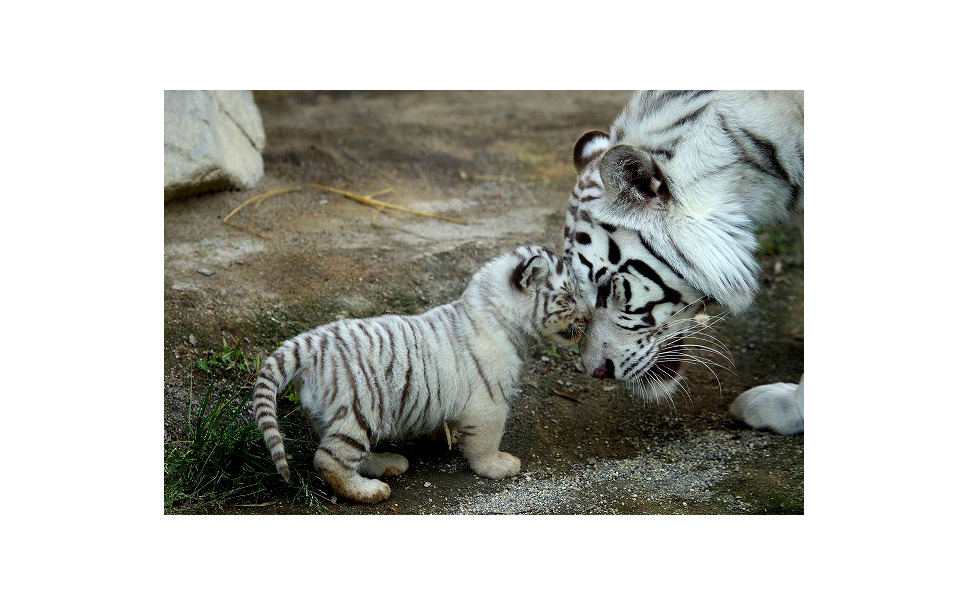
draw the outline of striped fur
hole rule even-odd
[[[267,358],[254,385],[253,414],[280,474],[288,480],[289,470],[276,415],[276,395],[295,377],[301,378],[300,401],[309,413],[320,439],[313,466],[338,494],[355,501],[375,503],[389,497],[390,486],[374,478],[402,473],[409,464],[402,456],[371,451],[378,442],[426,434],[446,424],[461,435],[462,450],[476,474],[497,479],[518,473],[519,459],[498,450],[509,403],[517,391],[527,347],[534,341],[548,339],[567,346],[577,344],[587,321],[575,298],[571,276],[561,259],[542,247],[520,247],[514,252],[501,255],[478,270],[460,299],[417,316],[389,316],[333,322],[289,339]]]
[[[583,299],[596,307],[582,350],[582,365],[595,376],[622,379],[649,398],[669,397],[679,382],[682,361],[694,360],[682,336],[695,328],[690,319],[711,299],[736,312],[750,306],[758,287],[755,232],[759,225],[782,220],[803,209],[803,91],[647,91],[635,93],[608,132],[593,131],[580,138],[573,153],[578,177],[569,202],[564,233],[564,257],[573,270]]]

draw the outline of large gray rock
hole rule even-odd
[[[232,189],[249,189],[255,186],[265,173],[261,152],[265,144],[265,136],[261,116],[250,91],[169,91],[165,90],[165,201],[217,190]]]

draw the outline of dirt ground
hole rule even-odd
[[[178,439],[192,375],[204,351],[240,344],[247,353],[265,356],[287,337],[338,318],[414,312],[457,299],[473,272],[486,260],[521,243],[539,243],[560,251],[566,204],[575,177],[571,162],[573,142],[588,129],[606,129],[628,98],[628,92],[273,92],[256,94],[266,130],[265,177],[254,191],[217,193],[166,204],[164,246],[165,440]],[[803,370],[803,221],[762,235],[763,288],[752,311],[724,322],[717,333],[733,354],[736,373],[692,367],[687,375],[689,395],[681,395],[674,405],[643,405],[615,381],[602,381],[576,372],[571,352],[534,348],[520,399],[513,404],[502,447],[523,460],[520,476],[495,482],[475,476],[457,452],[429,439],[387,447],[410,458],[410,471],[388,480],[393,493],[387,502],[370,506],[336,500],[321,511],[333,514],[802,514],[804,510],[804,438],[754,431],[729,418],[728,403],[746,388],[765,382],[798,380]],[[316,183],[367,195],[393,188],[378,199],[466,220],[467,226],[405,214],[386,215],[327,191],[300,189],[245,207],[230,219],[241,229],[225,225],[221,219],[254,194]],[[260,514],[317,512],[280,500],[265,507],[228,507],[214,513]],[[578,401],[559,396],[556,391],[572,394]]]

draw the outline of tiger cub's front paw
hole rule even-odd
[[[391,453],[370,453],[361,464],[358,471],[362,476],[375,478],[395,476],[403,473],[408,469],[409,465],[408,460],[402,455]]]
[[[492,479],[500,479],[515,475],[520,471],[521,463],[518,458],[505,452],[498,452],[492,456],[476,460],[471,462],[471,468],[478,475]]]

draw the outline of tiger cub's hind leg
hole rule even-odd
[[[362,476],[358,471],[365,459],[366,451],[363,446],[358,447],[333,442],[338,441],[327,436],[323,439],[314,456],[314,467],[326,483],[338,494],[349,500],[372,504],[388,499],[391,491],[389,485],[377,479],[369,479]]]
[[[403,473],[409,468],[409,462],[404,456],[392,453],[375,453],[371,452],[361,463],[358,470],[361,475],[374,478],[395,476]]]

